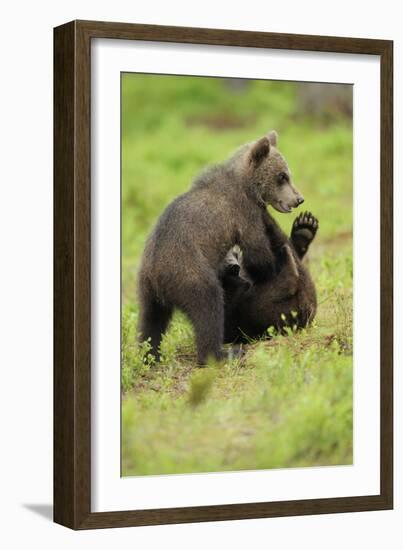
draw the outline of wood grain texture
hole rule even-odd
[[[55,138],[54,159],[54,386],[54,518],[56,522],[73,527],[79,526],[90,511],[90,309],[90,153],[90,42],[79,32],[75,22],[55,29],[54,38],[54,132]]]
[[[87,34],[93,38],[107,38],[200,44],[262,48],[267,48],[345,53],[373,54],[381,56],[389,41],[369,39],[321,36],[234,30],[165,26],[93,21],[76,21],[77,25]]]
[[[380,379],[381,383],[381,492],[393,508],[393,42],[389,42],[385,47],[381,60],[381,202],[380,206],[381,224],[381,275],[380,279],[381,293],[381,375]]]
[[[74,529],[82,529],[286,516],[390,509],[393,505],[393,245],[392,237],[393,175],[393,43],[389,41],[365,39],[284,34],[83,21],[74,21],[54,29],[54,353],[54,521]],[[298,50],[381,55],[381,356],[381,489],[379,495],[293,501],[95,513],[91,512],[91,303],[90,275],[91,271],[91,225],[90,122],[91,38],[105,38]]]
[[[74,525],[75,441],[74,426],[75,422],[74,397],[75,392],[74,365],[74,194],[73,185],[74,178],[74,25],[69,25],[55,32],[54,39],[54,520],[65,525]]]

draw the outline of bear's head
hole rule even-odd
[[[304,202],[304,199],[293,184],[291,180],[291,175],[287,163],[282,155],[277,148],[278,137],[276,131],[271,131],[265,136],[255,142],[250,146],[248,158],[248,170],[253,184],[259,196],[264,203],[270,205],[280,212],[285,213],[291,212],[291,209],[297,207]]]

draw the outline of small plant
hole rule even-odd
[[[274,326],[271,326],[267,328],[267,333],[269,338],[273,338],[277,333],[277,332]]]
[[[335,298],[337,304],[336,313],[336,324],[335,339],[339,346],[341,352],[348,354],[352,354],[353,340],[353,317],[351,296],[347,300],[345,292],[337,292]]]
[[[197,406],[206,401],[207,397],[210,392],[214,382],[216,375],[213,368],[208,368],[196,371],[191,377],[190,381],[189,400],[190,405],[194,407]]]
[[[151,348],[150,342],[138,343],[136,331],[137,321],[137,312],[127,306],[123,311],[122,318],[121,347],[121,376],[122,390],[125,392],[130,390],[133,386],[136,377],[145,373],[155,362],[154,356],[149,353]]]

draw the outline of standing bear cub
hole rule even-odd
[[[194,326],[199,364],[205,364],[209,356],[220,360],[224,341],[224,295],[221,278],[223,265],[228,251],[237,244],[242,251],[243,266],[254,282],[264,282],[276,273],[276,249],[280,243],[271,242],[269,229],[274,221],[265,208],[270,205],[280,212],[288,212],[302,203],[304,199],[292,184],[288,165],[276,147],[278,135],[273,131],[256,141],[242,146],[228,161],[208,169],[195,180],[190,190],[174,200],[162,214],[146,243],[139,274],[139,290],[140,310],[139,329],[141,341],[149,340],[152,353],[158,358],[162,335],[166,330],[174,308],[178,308],[185,313]]]

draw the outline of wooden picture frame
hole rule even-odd
[[[393,237],[392,233],[393,177],[393,42],[381,40],[269,33],[84,21],[73,21],[54,29],[54,344],[54,521],[74,529],[83,529],[256,518],[391,509],[393,505],[393,362],[393,296],[392,287]],[[90,360],[91,356],[91,276],[90,223],[91,219],[90,166],[90,118],[91,42],[93,38],[105,38],[230,46],[363,54],[380,56],[381,62],[381,297],[381,451],[380,494],[366,496],[160,509],[101,512],[91,513],[91,390]]]

